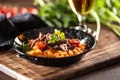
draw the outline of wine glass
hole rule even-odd
[[[91,9],[94,2],[94,0],[68,0],[70,6],[73,12],[77,15],[79,23],[79,28],[84,31],[87,32],[87,26],[84,21],[85,16],[87,15],[90,9]]]

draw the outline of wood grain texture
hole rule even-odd
[[[16,57],[16,55],[17,53],[12,49],[8,51],[4,52],[0,52],[0,70],[4,72],[14,78],[18,80],[57,80],[66,79],[75,76],[79,74],[82,74],[90,71],[93,70],[97,69],[103,66],[105,66],[109,64],[112,64],[117,61],[120,60],[120,39],[119,39],[109,30],[105,28],[102,28],[102,30],[100,34],[100,39],[95,48],[91,51],[84,55],[81,59],[81,60],[74,64],[69,66],[63,67],[53,67],[38,65],[31,63],[25,59]]]

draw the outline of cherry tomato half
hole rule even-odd
[[[71,46],[75,46],[75,47],[79,46],[80,42],[79,40],[75,39],[69,39],[68,42],[69,42]]]
[[[44,49],[46,47],[46,43],[42,41],[39,41],[35,43],[35,46],[40,49]]]

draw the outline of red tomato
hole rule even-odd
[[[71,46],[73,46],[77,47],[80,43],[80,41],[76,39],[69,39],[68,42],[69,42]]]
[[[8,9],[7,6],[3,5],[1,8],[1,13],[7,13]]]
[[[9,18],[13,16],[13,13],[10,11],[6,13],[7,18]]]
[[[38,14],[38,13],[37,9],[33,8],[29,8],[28,11],[29,12],[34,14]]]
[[[38,14],[38,13],[37,9],[33,8],[29,8],[21,7],[22,8],[15,7],[11,7],[4,5],[2,6],[0,6],[0,14],[6,14],[6,15],[8,18],[15,15],[15,14],[20,13],[24,13],[29,12],[34,14]]]
[[[14,15],[18,13],[18,8],[14,7],[12,7],[11,10],[12,14]]]
[[[28,12],[27,8],[22,7],[22,9],[21,7],[19,12],[21,13],[25,13]]]
[[[36,46],[40,49],[44,49],[46,47],[46,43],[42,41],[37,41],[39,42],[36,42],[35,46]]]
[[[2,14],[1,9],[1,5],[0,8],[0,14]]]

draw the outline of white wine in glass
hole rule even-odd
[[[72,10],[78,17],[78,19],[80,23],[80,25],[83,25],[79,27],[84,27],[85,29],[86,24],[82,22],[85,22],[83,21],[82,21],[82,17],[86,16],[91,8],[92,8],[94,1],[95,0],[68,0],[70,6]]]

